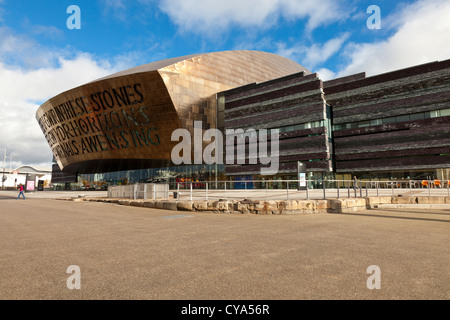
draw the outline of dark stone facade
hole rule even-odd
[[[330,81],[324,83],[325,98],[332,108],[335,130],[333,131],[336,163],[336,172],[356,172],[375,171],[433,169],[450,167],[450,76],[450,60],[431,63],[367,78],[362,74]]]
[[[297,73],[292,75],[262,83],[249,85],[221,93],[218,100],[224,99],[224,129],[240,129],[247,130],[251,128],[256,130],[265,129],[280,129],[279,144],[280,155],[279,160],[279,174],[296,173],[298,161],[305,162],[307,172],[332,172],[332,163],[330,154],[329,131],[327,113],[327,107],[323,93],[323,84],[316,74]],[[227,165],[225,171],[229,176],[258,174],[262,165],[246,165]]]
[[[307,75],[300,73],[262,83],[249,85],[224,92],[219,94],[219,100],[224,98],[224,111],[222,116],[219,111],[219,118],[223,117],[223,129],[238,128],[270,129],[281,128],[280,139],[280,174],[296,174],[296,161],[306,162],[307,172],[358,173],[403,170],[422,170],[450,168],[450,60],[439,62],[434,62],[366,78],[364,73],[322,82],[315,73]],[[251,175],[256,173],[261,165],[226,165],[226,175]],[[303,128],[309,124],[311,128]]]

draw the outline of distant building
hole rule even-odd
[[[31,181],[34,182],[33,189],[38,190],[38,188],[42,187],[42,189],[48,187],[51,183],[52,170],[51,168],[32,166],[22,166],[16,169],[4,169],[0,174],[0,181],[2,181],[1,187],[4,189],[14,189],[21,184],[26,185],[27,181]]]

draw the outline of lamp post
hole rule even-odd
[[[14,156],[11,154],[10,153],[9,160],[9,165],[10,173],[12,169],[11,164],[11,160],[16,157]]]

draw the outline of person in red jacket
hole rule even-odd
[[[23,184],[20,184],[19,187],[19,191],[20,191],[18,196],[17,199],[19,199],[22,194],[24,200],[25,198],[26,200],[24,193],[24,188]]]

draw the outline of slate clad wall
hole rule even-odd
[[[450,157],[450,116],[446,116],[448,111],[441,113],[445,116],[437,116],[435,110],[450,109],[450,60],[431,63],[367,78],[362,74],[324,82],[324,90],[327,103],[331,105],[333,112],[333,123],[339,127],[334,129],[334,141],[336,168],[336,173],[352,172],[442,168],[448,168]],[[341,128],[350,123],[352,128]],[[424,115],[425,119],[416,119]]]
[[[279,139],[280,146],[279,173],[295,174],[297,170],[297,161],[305,161],[308,172],[328,172],[332,170],[330,158],[330,150],[327,127],[322,123],[317,126],[318,122],[326,120],[326,105],[323,95],[323,84],[316,74],[297,73],[292,75],[262,83],[244,86],[221,93],[225,100],[224,123],[224,129],[239,129],[247,130],[251,128],[257,130],[282,128]],[[226,165],[226,175],[234,175],[259,174],[261,166],[260,162],[256,165],[249,165],[247,160],[246,165]],[[306,124],[313,123],[311,128],[300,127],[296,129],[291,126]]]

